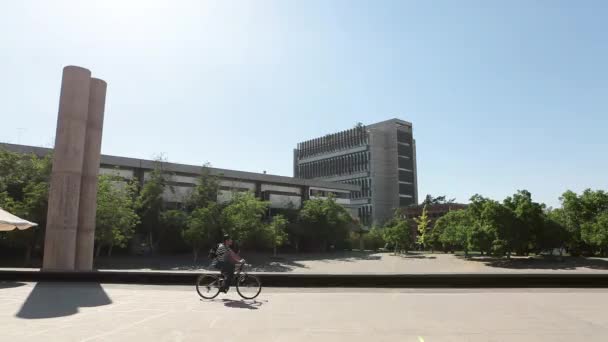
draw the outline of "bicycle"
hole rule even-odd
[[[234,279],[236,282],[236,289],[238,294],[244,299],[253,299],[257,297],[261,291],[262,287],[261,282],[258,277],[247,273],[243,270],[245,266],[250,266],[252,265],[238,264],[235,270]],[[225,277],[221,272],[219,275],[211,274],[202,274],[197,277],[196,288],[198,295],[205,299],[212,299],[218,296],[220,292],[220,288],[224,285]]]

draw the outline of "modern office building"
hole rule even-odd
[[[269,201],[271,208],[300,208],[305,200],[312,198],[326,198],[331,193],[338,203],[346,207],[355,218],[357,214],[357,207],[353,202],[351,193],[360,192],[360,187],[353,184],[334,183],[317,180],[311,180],[257,173],[215,168],[209,168],[210,174],[219,176],[220,188],[218,192],[218,199],[219,203],[229,201],[236,192],[250,191],[255,193],[257,197]],[[197,183],[202,170],[201,166],[188,165],[172,163],[162,163],[162,169],[168,173],[170,187],[166,189],[163,196],[167,207],[179,207],[185,200]],[[155,161],[106,155],[102,155],[99,174],[115,174],[126,180],[135,180],[143,184],[155,167]],[[0,143],[0,148],[13,152],[43,156],[51,153],[52,149],[31,146]]]
[[[397,119],[392,119],[365,126],[360,124],[353,128],[299,143],[294,151],[294,177],[302,179],[317,180],[361,186],[361,191],[352,194],[352,204],[360,206],[357,214],[364,225],[381,224],[392,217],[395,209],[418,204],[416,156],[416,147],[411,123]]]

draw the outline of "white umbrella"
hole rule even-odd
[[[0,231],[11,231],[15,229],[23,230],[32,227],[37,226],[37,224],[22,219],[0,208]]]

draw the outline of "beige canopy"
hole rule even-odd
[[[0,208],[0,231],[11,231],[15,229],[23,230],[32,227],[37,226],[37,224],[22,219]]]

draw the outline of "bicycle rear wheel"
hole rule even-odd
[[[220,290],[220,280],[218,276],[214,275],[203,274],[198,276],[196,284],[196,289],[198,293],[202,298],[207,299],[213,299],[219,294]]]
[[[247,274],[239,274],[236,280],[236,288],[238,293],[242,298],[247,299],[253,299],[257,297],[261,291],[262,286],[260,280],[255,276]]]

